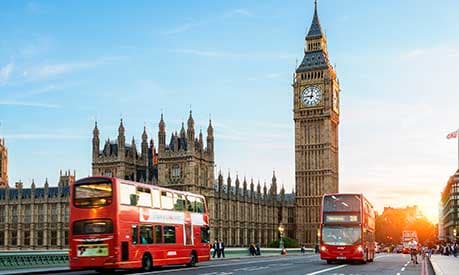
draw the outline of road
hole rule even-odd
[[[434,274],[429,265],[422,262],[417,265],[409,263],[409,255],[397,254],[379,254],[374,262],[365,264],[353,263],[344,263],[326,264],[326,262],[319,259],[318,255],[293,256],[257,257],[236,259],[216,260],[208,262],[199,263],[196,267],[190,268],[179,266],[161,268],[155,271],[142,273],[128,272],[117,272],[117,274],[163,274],[172,275],[176,274],[203,275],[231,275],[246,274],[257,275],[274,274],[311,275],[321,274],[328,275],[355,275],[378,274],[403,275],[432,275]],[[62,272],[61,275],[94,274],[91,270],[84,272]]]

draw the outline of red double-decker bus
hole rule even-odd
[[[92,269],[103,271],[107,269],[124,269],[141,268],[147,272],[156,266],[183,264],[194,266],[197,262],[210,260],[208,215],[204,196],[110,177],[88,177],[75,182],[71,187],[69,233],[70,243],[69,258],[71,270]]]
[[[320,240],[320,258],[330,263],[335,260],[360,261],[364,263],[373,261],[375,256],[375,216],[373,207],[369,201],[361,194],[327,194],[323,196],[321,211]]]

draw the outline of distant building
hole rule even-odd
[[[0,188],[5,188],[8,184],[8,152],[5,143],[5,139],[3,138],[4,139],[0,139]]]
[[[437,226],[438,234],[438,239],[441,241],[446,241],[445,230],[444,231],[443,219],[442,214],[443,216],[443,206],[441,202],[440,201],[438,208],[438,222]]]
[[[459,214],[458,210],[459,204],[459,170],[457,170],[455,174],[449,178],[446,185],[441,194],[441,204],[442,212],[440,216],[441,221],[439,231],[444,233],[443,238],[446,241],[457,240],[457,236],[459,233]]]
[[[8,185],[4,188],[0,189],[0,250],[9,249],[13,250],[22,249],[60,249],[68,247],[69,193],[69,185],[75,181],[75,174],[71,175],[69,171],[60,175],[59,183],[57,187],[50,187],[46,180],[44,187],[37,188],[33,180],[30,188],[23,188],[23,182],[17,182],[15,188],[10,188]]]
[[[405,217],[405,221],[408,223],[412,223],[416,221],[417,219],[422,217],[422,214],[418,208],[419,207],[415,205],[413,206],[408,206],[404,208],[384,207],[383,215],[397,215]]]

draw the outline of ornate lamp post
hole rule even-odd
[[[279,241],[280,248],[284,248],[283,236],[284,228],[281,224],[278,228],[278,230],[280,234],[280,243]]]

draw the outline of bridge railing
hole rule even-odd
[[[0,251],[0,270],[11,269],[24,268],[41,267],[64,266],[68,266],[68,250],[21,250],[19,251]]]

